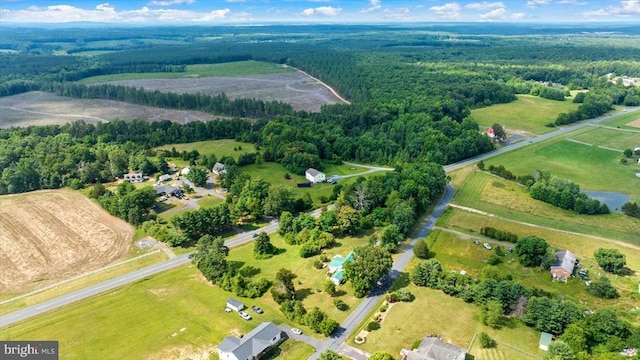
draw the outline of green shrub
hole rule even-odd
[[[496,346],[496,342],[486,333],[484,332],[480,332],[478,337],[480,344],[481,348],[492,348]]]
[[[370,332],[373,331],[380,329],[380,325],[379,323],[375,321],[372,321],[368,323],[366,327],[366,330]]]

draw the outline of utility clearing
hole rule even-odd
[[[46,190],[25,194],[0,196],[0,293],[23,293],[103,266],[121,258],[128,252],[134,232],[133,228],[124,221],[112,216],[78,192],[67,190]]]

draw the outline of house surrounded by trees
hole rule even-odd
[[[326,177],[325,173],[319,171],[313,168],[310,168],[305,171],[305,177],[309,182],[314,183],[320,183],[325,181]]]
[[[567,250],[557,250],[555,254],[557,260],[555,264],[550,267],[550,273],[554,281],[555,280],[565,282],[572,276],[577,260],[576,255],[571,252]]]
[[[354,261],[353,252],[351,252],[345,257],[338,255],[333,257],[329,264],[329,269],[328,273],[332,274],[330,279],[334,284],[339,285],[344,281],[344,272],[343,268],[346,263]]]

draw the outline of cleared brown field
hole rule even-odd
[[[159,120],[168,120],[182,123],[197,120],[205,121],[224,117],[197,111],[189,111],[154,108],[117,101],[94,99],[78,99],[63,97],[44,92],[30,92],[22,94],[0,98],[0,128],[37,125],[63,124],[79,120],[83,120],[94,123],[119,119],[125,120],[138,119],[150,121]]]
[[[76,275],[99,268],[120,258],[129,250],[134,231],[129,224],[112,216],[78,192],[67,190],[46,190],[25,194],[0,196],[0,292],[21,293]]]
[[[242,98],[254,98],[266,101],[281,101],[289,104],[296,110],[303,110],[311,112],[318,112],[322,105],[342,102],[326,87],[316,80],[301,72],[295,72],[245,76],[203,77],[199,78],[155,79],[143,79],[110,81],[105,83],[167,92],[182,93],[201,93],[211,95],[217,95],[223,92],[231,99]]]
[[[627,126],[633,127],[640,128],[640,118],[638,119],[637,119],[627,124]]]

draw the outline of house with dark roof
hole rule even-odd
[[[452,344],[443,342],[439,338],[427,336],[423,338],[418,348],[412,350],[402,349],[400,353],[402,360],[464,360],[467,354],[465,349]]]
[[[174,196],[178,197],[183,196],[183,194],[182,190],[178,187],[162,184],[156,184],[158,185],[154,185],[154,188],[157,196],[163,195],[170,196]]]
[[[219,176],[226,173],[226,166],[223,164],[219,162],[216,162],[213,167],[212,170],[212,171],[214,174]]]
[[[575,254],[567,250],[557,250],[555,254],[557,259],[555,264],[550,267],[550,272],[552,279],[560,281],[565,282],[571,277],[574,271],[575,266],[577,262],[577,258]]]
[[[309,182],[314,183],[320,183],[325,181],[326,177],[325,173],[324,173],[312,168],[310,168],[305,171],[305,177]]]
[[[264,322],[241,338],[231,336],[225,337],[218,347],[218,352],[220,360],[252,360],[259,359],[267,353],[271,349],[276,346],[283,338],[282,331],[277,328],[272,322]]]

